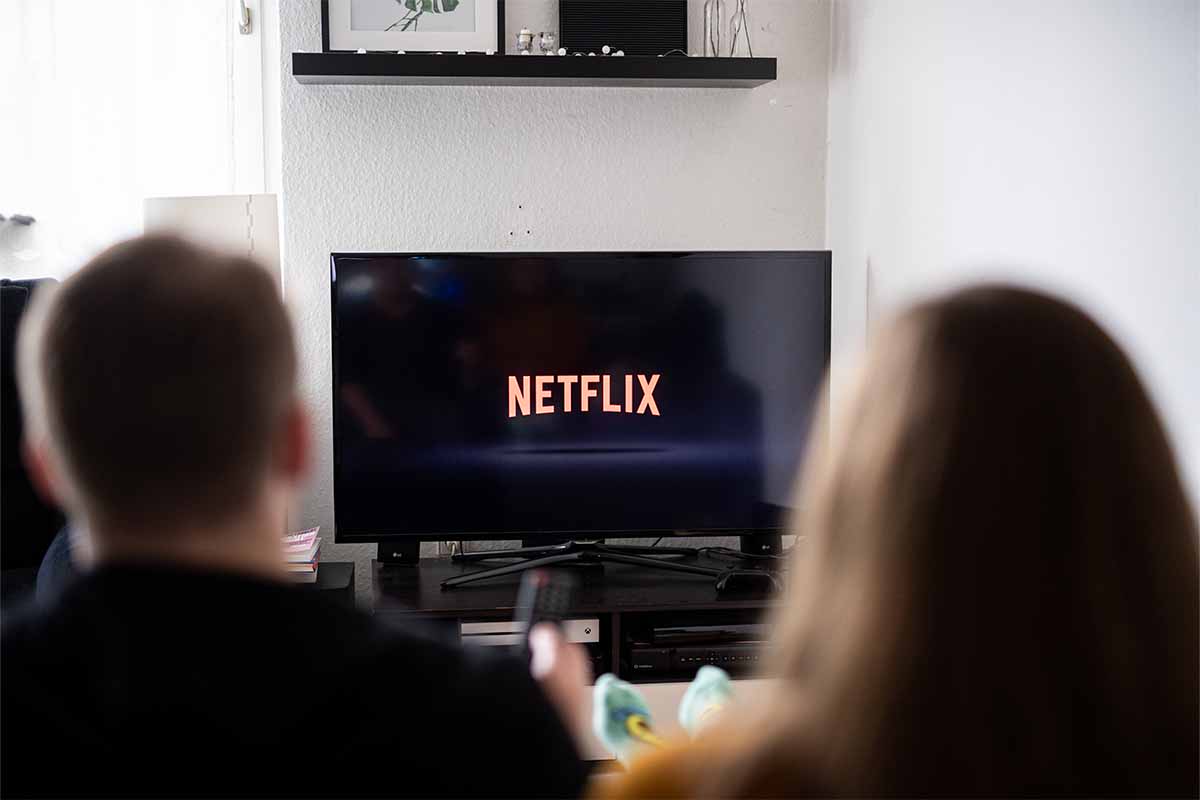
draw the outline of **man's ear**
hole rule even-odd
[[[299,400],[294,400],[288,410],[284,421],[278,459],[277,468],[285,479],[294,484],[300,484],[307,480],[311,468],[312,454],[312,438],[310,417],[306,408]]]
[[[36,441],[26,436],[22,442],[21,456],[32,486],[44,502],[51,505],[62,507],[62,488],[48,448],[44,441]]]

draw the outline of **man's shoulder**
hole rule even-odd
[[[6,672],[13,661],[26,658],[32,646],[36,645],[41,639],[37,634],[37,629],[43,624],[44,610],[32,603],[17,608],[6,610],[0,624],[0,656],[3,660]]]
[[[21,660],[33,658],[39,652],[50,650],[57,645],[66,622],[63,618],[57,603],[43,603],[33,598],[14,609],[6,610],[0,624],[0,653],[6,665]]]
[[[39,618],[44,614],[44,609],[34,601],[29,601],[10,609],[6,609],[0,619],[0,636],[5,641],[16,641],[29,636],[32,627],[37,626]]]
[[[225,640],[250,645],[250,649],[325,651],[332,659],[388,657],[419,649],[430,667],[474,662],[462,654],[455,640],[419,623],[392,623],[355,608],[344,607],[315,592],[226,575],[205,575],[159,570],[108,570],[100,574],[81,576],[48,601],[32,601],[13,611],[6,611],[0,625],[5,657],[64,646],[103,644],[136,648],[146,644],[145,633],[153,631],[155,652],[162,656],[178,646],[186,649]]]

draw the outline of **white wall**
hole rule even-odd
[[[320,49],[319,0],[279,0],[284,290],[298,321],[305,394],[316,412],[318,457],[315,482],[294,524],[319,523],[332,531],[328,256],[332,250],[581,250],[823,248],[825,236],[825,154],[829,8],[825,1],[757,0],[751,8],[756,52],[779,57],[780,80],[755,90],[582,89],[301,86],[291,78],[291,51]],[[554,28],[553,0],[510,2],[507,27]],[[325,559],[357,558],[360,589],[367,579],[370,547],[334,547],[322,554]]]
[[[1012,280],[1060,291],[1093,312],[1133,355],[1164,414],[1190,479],[1194,499],[1200,503],[1200,3],[1194,0],[968,1],[848,0],[834,3],[829,108],[828,236],[839,271],[834,303],[848,330],[864,331],[868,263],[872,277],[872,316],[929,291],[984,277]]]

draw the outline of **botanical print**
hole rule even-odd
[[[351,0],[351,29],[356,31],[415,32],[427,33],[432,32],[475,33],[475,0]]]

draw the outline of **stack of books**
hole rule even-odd
[[[283,546],[288,573],[292,581],[300,583],[313,583],[317,580],[318,563],[321,540],[318,534],[320,530],[319,526],[297,533],[288,535],[283,538]]]

